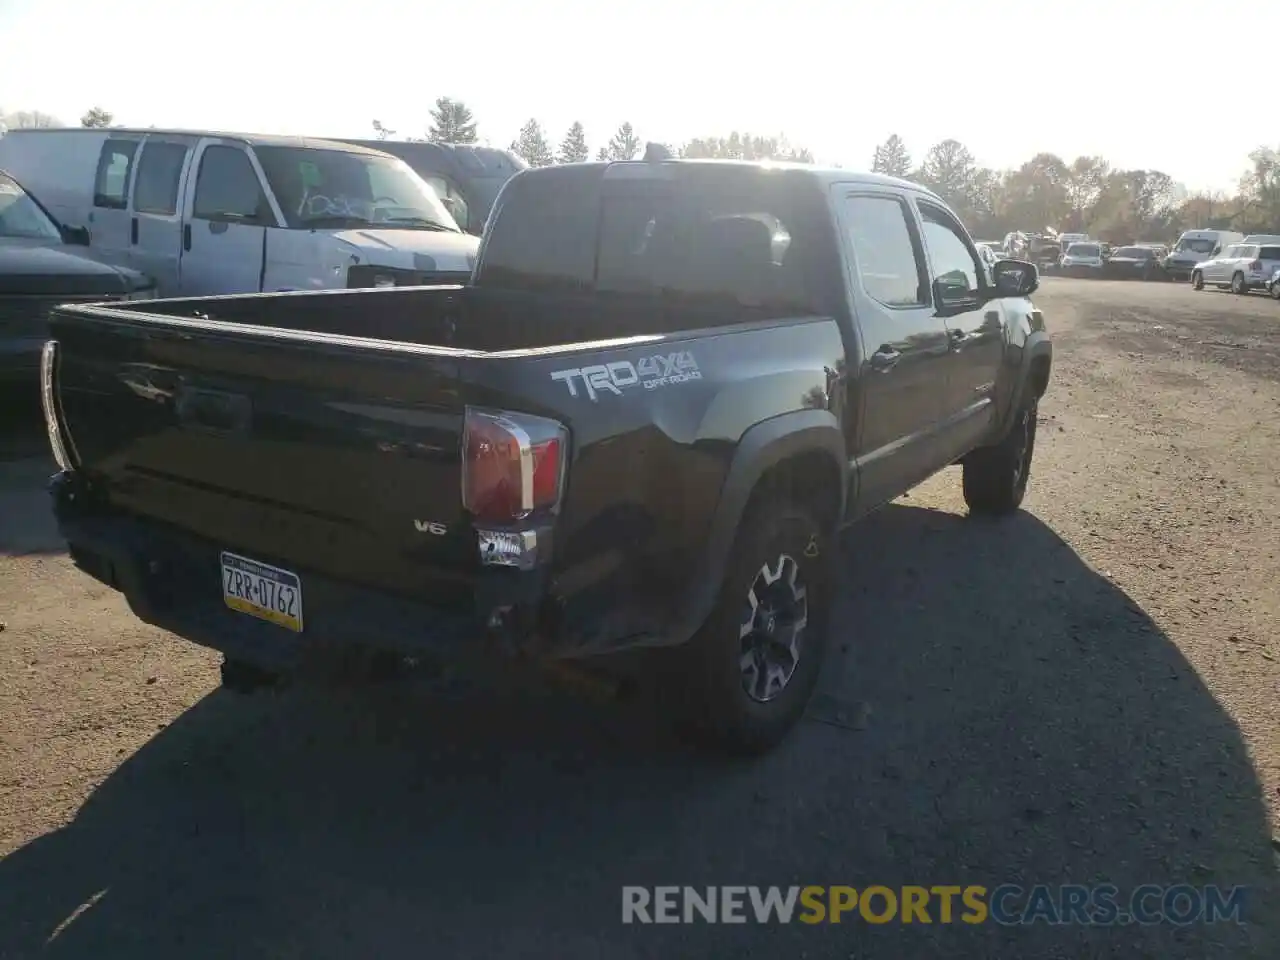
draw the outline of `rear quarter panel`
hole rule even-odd
[[[682,599],[700,550],[705,546],[722,487],[740,438],[754,424],[797,410],[838,407],[842,391],[834,388],[845,350],[835,319],[816,319],[733,327],[661,337],[639,338],[589,352],[553,350],[522,356],[508,368],[528,411],[555,417],[570,426],[572,450],[565,500],[557,533],[555,592],[565,598],[569,632],[586,645],[660,628]],[[487,383],[504,395],[502,375],[476,368],[477,380],[468,395],[479,396]]]

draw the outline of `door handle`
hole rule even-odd
[[[130,233],[131,239],[131,244],[136,245],[138,244],[139,226],[138,218],[135,216],[131,218],[131,229]]]
[[[190,223],[185,223],[183,226],[183,246],[184,252],[190,252],[191,248],[191,227]]]
[[[873,368],[882,371],[886,371],[893,368],[901,359],[902,353],[887,344],[881,346],[870,358],[870,363]]]

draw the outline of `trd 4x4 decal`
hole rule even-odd
[[[600,393],[607,392],[620,396],[624,391],[642,385],[645,390],[701,379],[701,372],[691,353],[686,350],[675,353],[645,357],[634,363],[625,360],[551,372],[551,378],[566,385],[571,397],[578,397],[580,386],[590,400],[596,401]]]

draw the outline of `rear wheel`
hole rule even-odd
[[[1269,291],[1271,296],[1276,300],[1280,300],[1280,280],[1275,280],[1270,285]]]
[[[1248,288],[1245,282],[1244,275],[1238,271],[1233,276],[1231,280],[1230,288],[1232,292],[1238,295],[1243,295],[1248,293]]]
[[[964,498],[972,514],[1001,515],[1016,511],[1024,498],[1029,479],[1037,426],[1038,405],[1034,399],[1020,408],[1008,433],[999,444],[973,451],[964,461],[962,482]]]
[[[684,652],[689,657],[685,675],[691,690],[688,706],[699,733],[719,748],[734,754],[756,754],[778,744],[802,716],[815,688],[825,654],[829,575],[828,532],[807,508],[774,494],[753,503],[744,516],[735,545],[731,565],[712,614]]]
[[[1204,280],[1201,272],[1197,270],[1192,272],[1191,281],[1193,288],[1198,291],[1204,289]]]

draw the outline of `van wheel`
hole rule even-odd
[[[781,497],[772,496],[753,502],[744,515],[715,609],[685,650],[688,710],[697,734],[718,749],[734,754],[759,754],[778,744],[801,718],[814,691],[825,655],[831,566],[829,534],[808,509]]]
[[[1240,295],[1248,294],[1248,289],[1245,283],[1244,277],[1242,273],[1238,272],[1233,275],[1230,286],[1231,292]]]
[[[1001,515],[1015,512],[1023,501],[1029,479],[1034,450],[1038,416],[1038,403],[1034,399],[1020,408],[1008,433],[997,445],[974,450],[964,461],[962,479],[963,495],[972,515]]]
[[[1280,281],[1273,281],[1270,285],[1269,290],[1271,297],[1277,300],[1280,300]]]
[[[1204,286],[1204,281],[1201,272],[1197,270],[1192,272],[1191,281],[1193,288],[1198,291],[1203,290]]]

